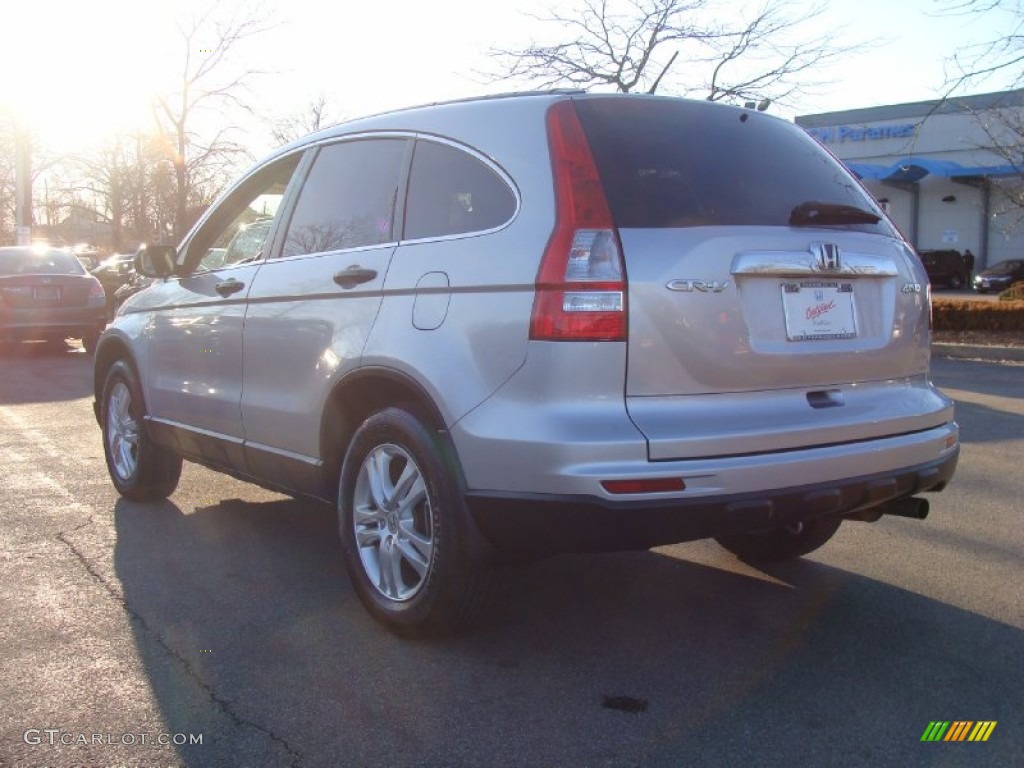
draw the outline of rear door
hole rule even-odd
[[[622,241],[629,288],[629,354],[625,387],[629,413],[648,437],[651,459],[740,454],[844,441],[913,430],[940,418],[940,399],[921,401],[919,391],[927,393],[928,333],[927,278],[914,256],[859,184],[811,138],[793,125],[754,111],[680,100],[580,98],[576,102]]]

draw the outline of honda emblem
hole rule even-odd
[[[824,242],[816,242],[811,245],[811,252],[815,259],[813,264],[813,268],[819,271],[830,272],[836,272],[841,270],[841,262],[840,249],[838,245],[834,243]]]

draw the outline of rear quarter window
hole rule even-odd
[[[516,197],[502,177],[479,159],[465,151],[435,141],[417,140],[412,162],[406,206],[404,238],[408,240],[456,235],[493,229],[507,223],[516,212]]]
[[[796,126],[763,114],[699,101],[624,97],[604,98],[575,98],[574,102],[600,174],[616,225],[625,228],[660,228],[723,225],[761,225],[788,226],[790,214],[797,205],[809,201],[850,205],[872,211],[878,209],[853,177],[813,139]],[[844,228],[893,233],[885,218],[877,224],[843,224]]]

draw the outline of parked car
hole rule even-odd
[[[128,282],[116,289],[113,295],[110,311],[111,319],[123,303],[130,297],[150,286],[154,281],[153,279],[140,274],[134,271]]]
[[[88,243],[80,243],[66,249],[76,256],[86,269],[90,271],[100,265],[104,258],[104,253],[97,247]]]
[[[932,285],[946,285],[953,289],[960,289],[968,284],[970,272],[963,254],[953,248],[944,250],[928,250],[920,252],[920,257]]]
[[[974,279],[974,289],[980,293],[986,293],[990,291],[1000,291],[1004,290],[1014,283],[1020,281],[1024,281],[1024,260],[1018,259],[1013,259],[1000,262],[980,272]]]
[[[118,289],[130,282],[135,273],[134,264],[135,254],[115,254],[103,260],[98,266],[91,270],[91,274],[99,279],[104,288],[107,299],[107,311],[108,319],[112,317],[115,307],[114,297]]]
[[[557,552],[633,549],[708,537],[749,560],[785,560],[823,545],[846,519],[877,521],[884,513],[923,518],[929,506],[917,493],[942,489],[953,475],[960,445],[951,402],[928,381],[930,309],[926,273],[911,247],[844,168],[797,126],[753,110],[672,98],[563,92],[485,98],[398,111],[336,126],[284,147],[247,173],[207,211],[178,248],[151,246],[140,251],[137,268],[154,284],[127,299],[100,343],[95,362],[95,406],[111,481],[129,499],[155,500],[174,492],[185,458],[268,487],[336,504],[345,562],[356,592],[371,614],[398,633],[444,631],[470,620],[485,595],[489,568],[496,560]],[[257,217],[270,220],[260,237],[237,237]],[[220,252],[231,241],[246,244],[233,259]]]
[[[97,279],[90,276],[72,253],[48,247],[16,246],[0,248],[0,341],[81,339],[86,350],[92,352],[105,322],[103,288]]]

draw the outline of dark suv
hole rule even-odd
[[[970,277],[965,258],[959,251],[952,249],[944,249],[942,250],[928,250],[920,252],[922,262],[932,285],[946,285],[954,289],[959,289],[968,285]]]
[[[139,253],[138,269],[155,283],[125,301],[95,355],[95,398],[111,479],[122,495],[135,500],[156,500],[174,491],[184,458],[267,486],[336,504],[346,562],[354,587],[371,614],[399,631],[442,629],[465,621],[479,603],[494,558],[555,552],[629,549],[710,537],[744,559],[781,561],[823,546],[846,519],[877,521],[884,513],[923,518],[928,503],[915,494],[943,488],[954,472],[959,445],[952,403],[928,380],[930,315],[926,275],[911,247],[844,168],[797,126],[756,111],[676,98],[553,92],[488,98],[393,112],[329,128],[282,149],[249,172],[206,213],[178,249],[155,246]]]

